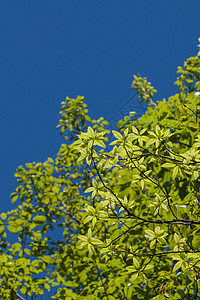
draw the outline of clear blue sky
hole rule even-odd
[[[147,77],[158,90],[157,100],[170,96],[175,90],[173,83],[176,79],[176,70],[178,65],[182,65],[185,59],[197,53],[198,38],[200,34],[200,0],[170,0],[166,1],[154,0],[128,0],[124,1],[104,0],[100,1],[76,0],[71,1],[65,0],[30,0],[8,1],[1,1],[0,12],[0,86],[1,107],[0,114],[1,138],[0,157],[1,211],[5,211],[18,204],[11,205],[9,195],[14,189],[17,183],[14,174],[17,167],[27,162],[37,161],[43,161],[48,157],[55,157],[62,140],[56,127],[59,117],[60,104],[66,96],[73,97],[84,95],[86,99],[91,117],[96,118],[103,116],[108,119],[113,116],[118,118],[120,108],[133,91],[130,88],[133,74],[139,73]]]

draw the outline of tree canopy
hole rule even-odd
[[[179,92],[161,101],[154,101],[155,90],[147,80],[139,75],[134,76],[132,88],[136,89],[139,100],[147,103],[148,107],[146,113],[139,118],[132,112],[117,123],[116,129],[110,132],[108,122],[102,118],[91,120],[83,97],[79,96],[75,99],[66,98],[61,104],[61,117],[58,127],[65,139],[54,159],[49,158],[43,163],[29,163],[18,168],[15,175],[19,184],[11,195],[13,203],[18,203],[18,207],[0,215],[0,259],[1,263],[0,276],[0,299],[103,299],[107,300],[122,299],[200,299],[200,180],[199,176],[200,166],[200,51],[197,56],[188,58],[182,67],[178,67],[178,77],[176,83]]]

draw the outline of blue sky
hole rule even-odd
[[[44,161],[48,157],[54,157],[63,141],[56,128],[59,118],[60,103],[64,100],[66,96],[73,97],[84,95],[88,105],[90,116],[96,118],[103,116],[107,119],[120,117],[119,110],[133,92],[130,88],[133,74],[139,73],[147,77],[158,90],[157,101],[176,92],[173,83],[177,77],[176,72],[177,66],[183,64],[184,60],[197,54],[198,37],[200,36],[200,1],[172,0],[167,1],[153,0],[100,1],[76,0],[71,1],[65,0],[54,1],[50,0],[12,1],[1,1],[0,18],[0,40],[1,44],[0,57],[0,79],[1,83],[0,94],[1,100],[0,121],[2,141],[0,149],[1,212],[13,208],[17,203],[11,205],[9,195],[14,189],[17,184],[14,173],[18,166],[33,161]],[[136,110],[139,103],[135,100]]]

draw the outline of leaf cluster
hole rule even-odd
[[[119,120],[116,130],[109,131],[105,119],[93,120],[87,115],[88,111],[83,97],[79,96],[75,99],[66,98],[61,107],[61,118],[58,126],[64,135],[64,142],[61,146],[55,159],[49,158],[43,163],[29,163],[18,168],[15,175],[18,182],[16,189],[11,195],[13,203],[19,206],[8,213],[2,212],[0,216],[0,299],[34,299],[38,297],[49,297],[49,299],[103,299],[107,300],[122,299],[199,299],[200,253],[200,181],[199,177],[200,165],[200,134],[199,130],[200,88],[199,80],[200,72],[200,57],[190,57],[178,71],[179,77],[175,83],[180,91],[166,100],[153,102],[155,90],[147,80],[139,75],[134,77],[132,85],[141,101],[148,103],[147,111],[140,119]]]

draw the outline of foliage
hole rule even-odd
[[[132,87],[136,89],[141,101],[150,103],[146,112],[139,120],[134,116],[118,122],[116,130],[109,132],[105,119],[93,120],[87,115],[87,107],[82,96],[62,102],[61,119],[58,126],[65,137],[66,142],[62,144],[55,159],[49,158],[43,163],[29,163],[18,168],[15,175],[19,183],[12,197],[12,202],[20,202],[18,207],[9,212],[0,214],[1,249],[0,290],[0,299],[33,299],[41,297],[45,299],[146,299],[200,299],[199,285],[200,267],[200,191],[199,187],[200,151],[199,112],[200,106],[200,57],[196,56],[188,59],[182,68],[178,68],[179,77],[176,82],[179,92],[168,99],[154,103],[152,99],[155,90],[145,78],[135,75]],[[112,143],[108,143],[109,136],[113,136]]]

